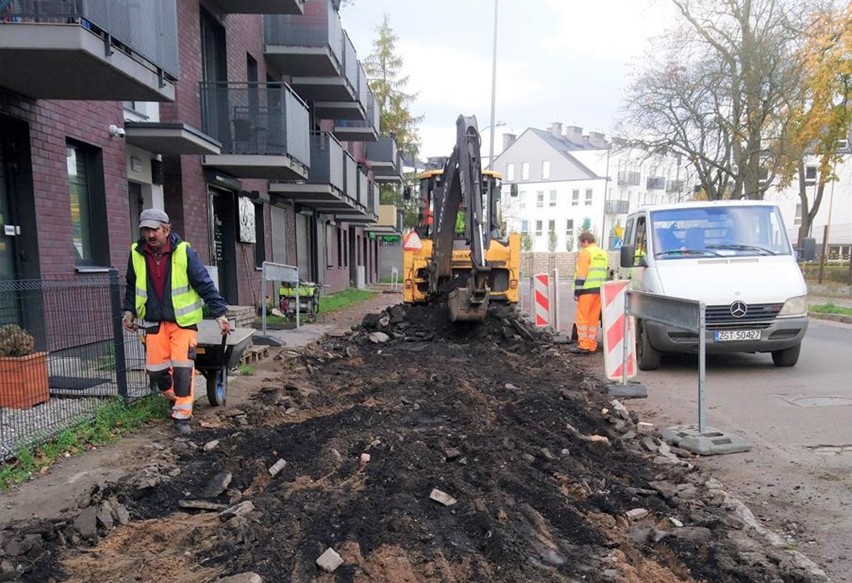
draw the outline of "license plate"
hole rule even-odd
[[[761,336],[761,330],[731,330],[729,331],[714,331],[714,341],[717,342],[737,341],[748,340],[760,340]]]

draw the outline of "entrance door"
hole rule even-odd
[[[212,260],[218,271],[219,285],[219,290],[228,304],[238,305],[237,265],[236,248],[236,236],[238,225],[234,192],[210,188],[212,216]]]
[[[12,214],[10,193],[4,156],[4,147],[0,142],[0,281],[7,282],[17,279],[16,258],[16,231],[18,227]],[[13,323],[20,323],[20,308],[17,295],[14,291],[4,289],[0,295],[0,324]]]
[[[143,209],[144,201],[141,184],[129,181],[128,185],[129,197],[130,221],[131,231],[130,235],[131,241],[137,241],[140,235],[138,227],[139,217]]]

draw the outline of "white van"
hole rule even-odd
[[[620,257],[621,268],[627,268],[634,290],[705,302],[706,308],[706,352],[770,352],[775,366],[792,366],[796,364],[808,325],[806,285],[777,206],[763,201],[734,201],[726,200],[682,203],[639,208],[627,217]],[[662,352],[698,352],[697,334],[650,321],[638,321],[636,327],[637,359],[640,370],[652,370],[659,367]],[[813,239],[804,244],[812,258]]]

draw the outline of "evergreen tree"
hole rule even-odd
[[[420,140],[416,125],[423,117],[412,115],[409,106],[416,99],[416,95],[405,91],[409,81],[409,76],[401,76],[403,65],[403,59],[396,49],[397,37],[390,25],[389,16],[385,14],[382,22],[377,28],[378,37],[373,44],[373,50],[363,64],[369,80],[370,87],[381,110],[380,130],[383,135],[394,135],[398,146],[405,156],[415,158],[419,151]]]
[[[373,50],[363,64],[369,81],[370,88],[381,111],[380,122],[380,134],[393,136],[403,155],[415,161],[420,147],[420,138],[416,127],[423,116],[414,116],[408,107],[415,100],[417,95],[405,92],[409,80],[408,76],[402,76],[403,59],[396,49],[397,38],[390,25],[389,17],[385,13],[382,23],[376,28],[378,35],[373,44]],[[415,175],[404,175],[403,189],[407,185],[413,197],[409,200],[405,200],[400,189],[395,186],[383,185],[380,191],[380,203],[385,204],[392,204],[403,210],[405,227],[416,227],[418,217],[417,180]]]

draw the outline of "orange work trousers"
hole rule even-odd
[[[197,331],[179,327],[175,322],[161,322],[156,333],[147,333],[145,338],[146,350],[146,368],[149,376],[165,397],[172,401],[172,419],[186,421],[191,420],[194,398],[194,362],[196,357]]]
[[[597,348],[597,337],[601,312],[601,302],[599,293],[579,294],[576,306],[576,319],[578,339],[577,342],[579,348],[594,352]]]

